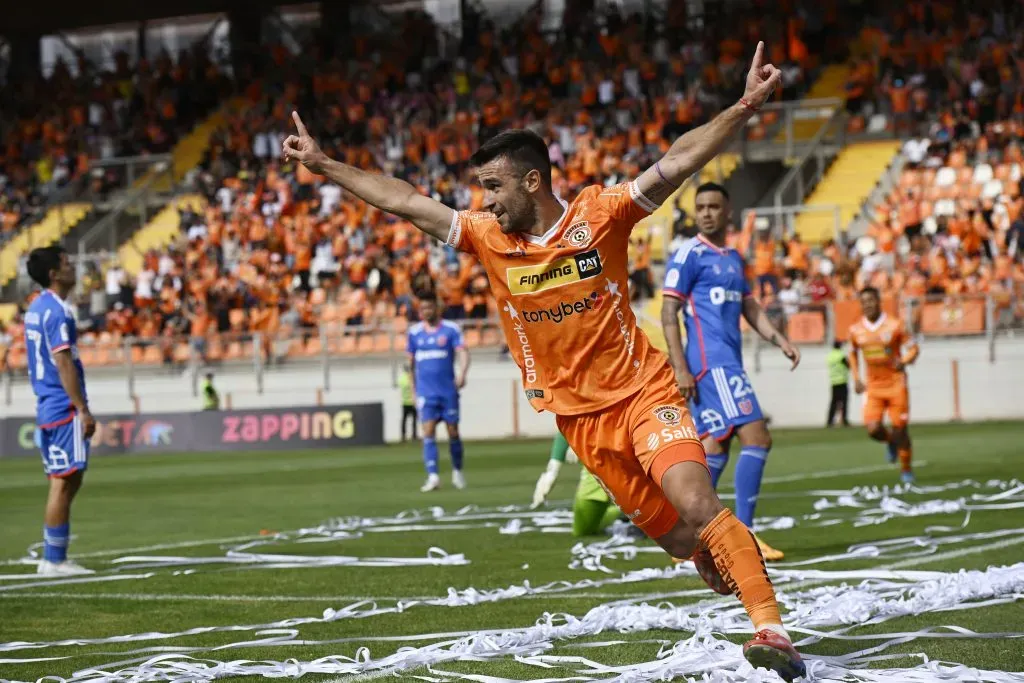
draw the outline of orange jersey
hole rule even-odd
[[[866,370],[866,385],[869,392],[873,389],[884,389],[906,384],[906,371],[894,369],[896,362],[901,360],[905,363],[913,362],[917,355],[917,347],[898,319],[891,318],[884,313],[873,323],[863,318],[851,326],[849,336],[854,354],[851,364],[855,377],[858,373],[856,354],[859,350],[863,357]],[[907,353],[903,354],[906,346]]]
[[[666,357],[656,350],[638,327],[629,302],[627,257],[630,233],[635,223],[657,208],[630,182],[611,187],[592,186],[584,189],[571,204],[566,204],[562,218],[544,235],[504,234],[491,213],[457,212],[448,239],[449,245],[476,256],[487,271],[510,351],[522,371],[527,396],[536,411],[547,410],[559,415],[577,415],[598,411],[638,392],[667,362]]]

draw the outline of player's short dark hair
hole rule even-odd
[[[695,196],[705,192],[718,192],[722,194],[723,198],[728,202],[730,198],[730,195],[725,187],[715,182],[704,182],[696,189]]]
[[[860,296],[867,294],[872,295],[875,299],[880,299],[881,297],[879,289],[873,286],[866,286],[860,290],[859,295]]]
[[[27,271],[33,281],[45,288],[51,286],[51,272],[61,268],[61,262],[65,249],[59,244],[46,247],[36,248],[30,252],[27,263]]]
[[[541,136],[529,130],[521,129],[511,129],[502,132],[486,141],[470,158],[470,165],[478,167],[499,158],[504,158],[511,162],[523,175],[534,169],[538,170],[544,185],[551,188],[551,164],[547,145]]]

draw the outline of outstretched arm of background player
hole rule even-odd
[[[412,185],[400,179],[362,170],[327,157],[309,134],[296,111],[292,115],[298,135],[291,135],[283,143],[284,158],[297,160],[314,174],[323,175],[357,197],[382,210],[412,222],[418,229],[443,242],[447,239],[456,214],[451,208],[419,193]]]
[[[865,388],[860,378],[859,351],[855,340],[851,335],[851,351],[848,358],[848,365],[853,382],[855,394],[862,394]]]
[[[84,396],[77,370],[74,364],[70,348],[54,352],[54,361],[59,375],[60,381],[82,421],[84,439],[90,439],[95,432],[96,424]]]
[[[743,316],[751,326],[765,340],[780,348],[784,354],[792,363],[791,370],[796,369],[800,361],[800,350],[790,342],[786,336],[774,326],[761,306],[754,297],[748,295],[743,298]]]
[[[666,295],[662,297],[661,322],[663,331],[666,341],[670,362],[676,378],[677,385],[684,400],[688,401],[696,396],[696,381],[687,363],[682,343],[679,317],[682,301],[674,297]]]
[[[898,365],[895,369],[902,370],[907,366],[915,362],[919,355],[920,351],[919,347],[912,337],[903,330],[901,334],[903,341],[900,348],[901,352]]]
[[[688,178],[704,166],[726,147],[751,117],[768,99],[781,80],[781,71],[773,65],[763,63],[764,42],[759,42],[747,77],[744,95],[739,101],[720,113],[708,123],[693,130],[676,139],[664,156],[653,166],[640,175],[636,182],[638,190],[651,202],[660,205]]]
[[[456,382],[457,388],[461,390],[466,384],[470,362],[470,357],[468,351],[463,345],[455,349],[455,355],[458,367],[456,378]]]

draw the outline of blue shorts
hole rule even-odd
[[[35,436],[36,443],[40,450],[45,472],[49,477],[63,477],[78,471],[83,471],[87,469],[90,446],[89,441],[85,439],[81,419],[76,415],[71,421],[56,426],[36,429]]]
[[[459,403],[459,396],[457,394],[448,396],[417,397],[417,408],[421,422],[443,421],[448,424],[458,424],[460,418]]]
[[[708,369],[697,382],[697,395],[693,403],[693,416],[701,438],[709,435],[719,442],[730,437],[735,429],[742,425],[763,419],[763,414],[747,375],[741,367],[717,367]]]

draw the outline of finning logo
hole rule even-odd
[[[529,384],[537,382],[536,361],[532,353],[532,348],[519,312],[512,306],[511,302],[507,302],[503,308],[510,316],[515,337],[519,344],[523,359],[521,366],[524,373],[525,382]]]
[[[577,255],[561,258],[549,263],[511,268],[506,270],[507,283],[510,291],[513,295],[529,294],[559,287],[594,277],[602,273],[603,267],[599,251],[595,249]]]
[[[566,230],[565,241],[571,246],[577,248],[585,248],[589,246],[592,239],[592,235],[588,221],[581,221],[571,226]]]
[[[669,426],[676,426],[680,424],[682,416],[681,410],[675,406],[667,405],[657,407],[653,411],[655,417],[661,422]]]

